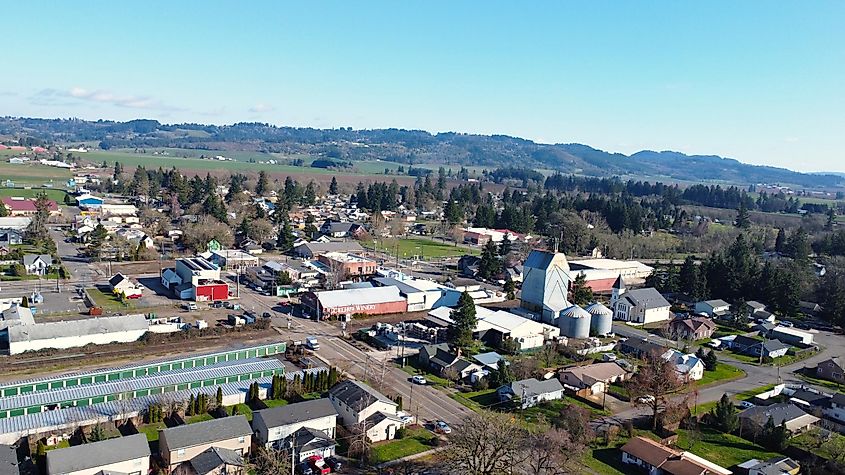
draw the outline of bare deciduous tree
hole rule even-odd
[[[524,450],[525,431],[512,415],[485,411],[471,415],[455,428],[450,439],[450,445],[445,454],[444,462],[449,473],[466,473],[482,475],[490,475],[507,472],[523,463],[528,455]]]
[[[291,460],[290,453],[283,451],[269,450],[259,446],[252,452],[249,463],[246,464],[247,472],[257,475],[275,475],[291,473]]]
[[[646,357],[645,362],[639,369],[637,373],[629,382],[628,387],[632,398],[639,404],[649,407],[652,413],[652,428],[657,429],[660,415],[665,409],[669,396],[677,392],[683,385],[673,364],[657,354],[651,354]]]

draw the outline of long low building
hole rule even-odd
[[[386,286],[384,287],[358,288],[317,292],[307,292],[301,296],[302,303],[309,312],[321,320],[333,317],[342,318],[349,318],[356,314],[379,315],[406,312],[408,304],[405,298],[401,296],[399,289],[395,286]]]
[[[90,344],[126,343],[136,341],[148,331],[149,323],[143,314],[90,318],[75,320],[36,323],[29,325],[17,325],[0,329],[0,352],[12,355],[26,352],[47,349],[62,349],[80,347]]]
[[[593,259],[573,260],[569,261],[569,265],[573,276],[580,270],[586,270],[590,269],[597,270],[611,271],[615,273],[617,277],[622,277],[627,283],[642,283],[655,269],[638,261],[632,260],[621,260],[602,258]]]
[[[494,311],[476,305],[476,316],[478,321],[474,333],[474,337],[490,345],[497,346],[507,339],[511,339],[517,342],[520,350],[526,350],[543,346],[546,340],[560,337],[560,328],[531,320],[503,310]],[[439,307],[429,312],[426,319],[438,325],[445,327],[452,323],[451,313],[453,309],[448,307]]]

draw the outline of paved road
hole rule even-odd
[[[81,286],[82,284],[94,282],[110,277],[101,274],[92,263],[79,256],[76,243],[71,243],[65,242],[65,236],[60,228],[51,227],[49,231],[52,238],[56,244],[57,249],[57,253],[61,259],[63,264],[70,274],[70,280],[74,282],[79,282]]]
[[[466,415],[470,413],[468,409],[451,398],[443,391],[430,387],[414,385],[409,381],[409,375],[389,361],[394,352],[362,351],[341,338],[341,330],[332,324],[295,317],[291,318],[292,328],[287,330],[287,318],[273,308],[279,299],[259,295],[251,290],[241,288],[241,305],[248,309],[254,309],[259,312],[270,311],[275,315],[272,320],[274,326],[281,329],[285,338],[302,340],[307,336],[317,336],[321,347],[317,354],[336,366],[360,379],[365,379],[390,398],[401,394],[405,411],[417,416],[421,422],[439,419],[451,424],[458,423]]]

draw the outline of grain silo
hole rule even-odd
[[[562,333],[571,338],[589,338],[591,314],[577,305],[573,305],[563,310],[560,315],[559,324]]]
[[[612,333],[612,311],[601,303],[595,302],[585,308],[585,309],[591,316],[590,333],[595,336],[605,336]]]

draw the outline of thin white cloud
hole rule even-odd
[[[184,109],[169,105],[149,96],[137,95],[123,95],[104,90],[91,90],[80,87],[74,87],[68,90],[56,89],[43,89],[30,98],[32,103],[40,105],[53,105],[73,103],[77,101],[95,103],[126,108],[166,111],[175,111]]]
[[[273,106],[265,103],[259,103],[254,106],[248,109],[249,112],[254,113],[265,113],[274,111],[276,109]]]

